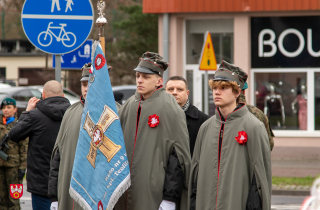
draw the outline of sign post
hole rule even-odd
[[[56,66],[55,71],[55,80],[59,82],[60,84],[61,82],[61,55],[54,55],[55,57],[55,68]]]
[[[47,53],[56,55],[56,80],[61,82],[61,61],[60,55],[71,52],[77,49],[85,42],[91,31],[93,24],[94,13],[93,12],[93,8],[90,0],[78,0],[73,2],[73,0],[54,0],[48,1],[30,0],[26,0],[23,6],[21,16],[23,29],[30,42],[37,48]]]
[[[205,71],[204,84],[204,96],[205,94],[204,101],[204,113],[208,115],[209,114],[208,103],[209,105],[208,98],[208,71],[211,70],[216,70],[217,68],[217,64],[215,56],[214,48],[212,42],[211,36],[209,32],[207,31],[205,35],[205,41],[203,46],[201,55],[199,63],[199,70],[203,70]]]

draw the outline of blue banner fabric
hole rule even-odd
[[[120,196],[130,187],[130,171],[124,142],[123,133],[121,127],[108,72],[107,63],[99,42],[94,42],[92,53],[92,64],[89,85],[82,117],[80,131],[72,174],[69,192],[72,198],[81,205],[85,209],[110,210],[114,207]]]

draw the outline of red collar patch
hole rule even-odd
[[[95,66],[96,70],[99,70],[100,69],[105,65],[106,61],[102,54],[98,54],[95,59]]]
[[[239,133],[238,131],[238,136],[236,137],[235,138],[237,142],[241,145],[244,145],[247,141],[247,133],[244,131],[240,131]]]
[[[148,125],[152,128],[153,128],[159,125],[160,119],[159,121],[159,116],[158,116],[155,114],[148,117]]]

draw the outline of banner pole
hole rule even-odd
[[[97,7],[99,12],[98,11],[99,16],[96,21],[96,24],[99,28],[99,39],[101,46],[103,52],[106,58],[105,45],[104,28],[104,27],[107,23],[107,21],[105,17],[104,18],[105,13],[103,12],[105,9],[105,2],[103,0],[99,0],[97,3]]]

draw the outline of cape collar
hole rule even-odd
[[[159,88],[145,101],[150,101],[156,98],[164,91],[165,91],[165,88],[163,87]],[[135,95],[135,101],[139,102],[142,98],[142,97],[136,90]]]
[[[81,94],[80,99],[81,103],[84,105],[85,104],[85,100],[83,96]]]
[[[245,115],[248,111],[247,106],[245,104],[241,103],[238,104],[242,104],[242,107],[232,112],[227,115],[225,120],[226,122],[234,120],[238,118],[240,118]],[[216,108],[215,115],[215,116],[218,121],[222,121],[222,117],[218,109],[219,108]]]

